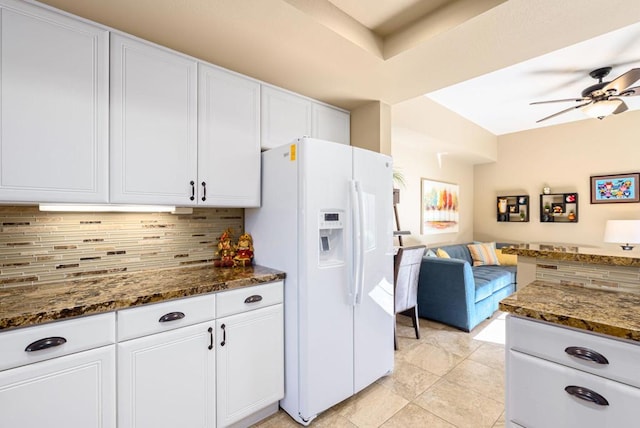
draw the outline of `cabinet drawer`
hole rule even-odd
[[[200,296],[174,300],[117,311],[117,340],[121,341],[169,330],[215,319],[215,303],[216,297],[213,293]]]
[[[637,405],[640,400],[640,389],[535,357],[511,350],[508,356],[509,360],[508,409],[510,420],[527,428],[545,428],[552,427],[575,428],[628,427],[637,426]],[[600,404],[584,399],[587,395],[600,402]]]
[[[106,345],[115,343],[115,314],[111,312],[63,321],[59,321],[47,324],[7,331],[0,334],[0,370],[16,367],[61,356]]]
[[[262,285],[241,288],[217,294],[216,311],[217,318],[272,305],[282,303],[283,299],[283,282],[279,281]]]
[[[595,374],[632,385],[640,388],[640,372],[637,368],[640,357],[640,345],[580,331],[560,326],[509,316],[507,325],[510,348]],[[599,358],[595,353],[601,355],[607,361],[595,362]]]

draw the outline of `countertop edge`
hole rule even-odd
[[[152,292],[125,292],[115,291],[111,292],[102,290],[105,294],[97,293],[98,297],[86,303],[77,304],[49,310],[45,309],[45,305],[34,305],[33,309],[14,314],[6,315],[0,311],[0,333],[12,329],[33,326],[85,316],[111,312],[134,307],[177,299],[224,291],[237,288],[255,286],[285,279],[286,273],[267,268],[257,267],[268,271],[247,277],[222,281],[204,281],[181,287],[171,287],[165,290],[160,287]],[[185,272],[194,273],[196,268],[183,268]],[[91,287],[91,281],[86,285],[81,285],[82,291]],[[70,281],[73,287],[77,288],[77,281]],[[144,275],[144,273],[137,273],[132,275]],[[131,276],[120,276],[127,279]],[[73,301],[73,290],[70,294]],[[55,283],[49,286],[55,287]]]
[[[571,252],[547,250],[528,249],[524,248],[505,247],[501,250],[504,254],[508,254],[520,256],[551,260],[570,261],[585,263],[621,266],[640,267],[640,258],[631,256],[595,254],[591,254]]]
[[[537,302],[531,304],[524,299],[518,299],[524,301],[518,301],[517,292],[516,295],[512,295],[499,302],[499,310],[521,317],[550,323],[575,329],[599,334],[619,339],[629,340],[635,342],[640,342],[640,328],[631,328],[616,324],[615,321],[611,322],[603,322],[592,317],[586,317],[578,316],[578,311],[575,315],[568,311],[554,311],[550,309],[541,309]],[[557,284],[558,295],[562,293],[564,287],[573,287]],[[629,294],[620,292],[619,295],[613,294],[612,297],[621,297]],[[600,291],[583,288],[585,295],[592,291]],[[536,286],[535,282],[524,287]],[[549,288],[549,283],[544,285]],[[598,298],[602,297],[598,294]]]

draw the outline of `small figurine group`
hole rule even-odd
[[[251,266],[253,259],[253,241],[251,235],[245,232],[238,239],[237,245],[232,244],[233,236],[231,229],[226,229],[218,239],[218,249],[215,254],[214,261],[214,266],[220,267],[247,266]]]

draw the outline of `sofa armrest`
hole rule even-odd
[[[424,257],[421,266],[418,289],[418,308],[419,316],[452,325],[466,331],[470,330],[471,311],[475,310],[474,304],[475,300],[475,283],[471,266],[468,262],[460,259]]]

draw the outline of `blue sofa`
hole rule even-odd
[[[449,254],[451,258],[443,258],[424,256],[421,265],[418,289],[418,311],[419,317],[428,319],[450,325],[465,331],[470,331],[485,319],[490,317],[498,308],[499,301],[515,292],[516,276],[516,266],[492,265],[473,266],[473,260],[466,243],[439,247]]]

